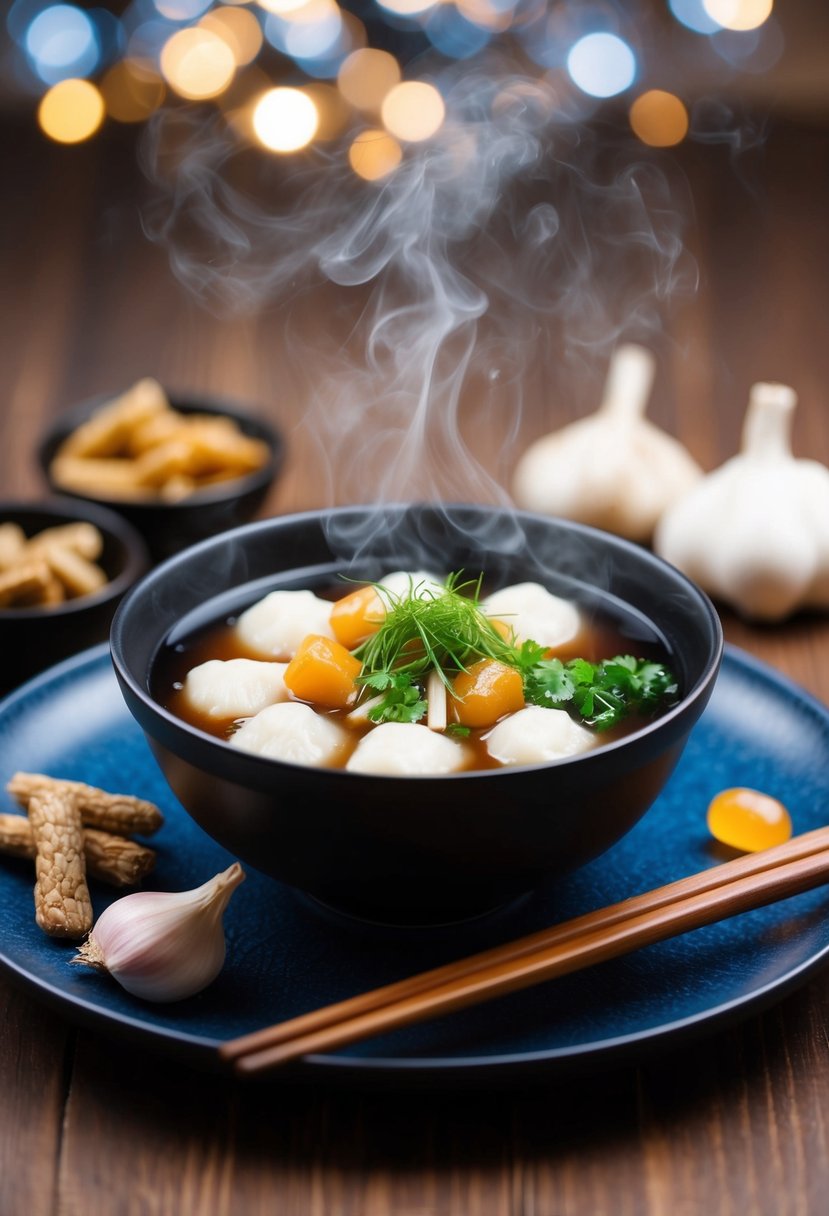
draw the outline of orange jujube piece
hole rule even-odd
[[[339,642],[321,635],[308,635],[300,644],[294,657],[287,666],[283,679],[286,686],[296,698],[333,709],[346,708],[353,699],[358,689],[355,680],[361,670],[361,663]]]
[[[358,589],[337,601],[333,606],[330,617],[331,628],[338,642],[349,649],[354,649],[378,630],[385,616],[385,607],[374,586],[369,585]]]
[[[515,669],[492,659],[482,659],[460,673],[452,682],[451,704],[456,721],[464,726],[481,727],[492,725],[506,714],[518,711],[524,707],[523,682],[520,673]]]

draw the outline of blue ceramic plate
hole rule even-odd
[[[277,882],[250,870],[225,914],[229,957],[219,979],[196,998],[172,1005],[152,1005],[130,997],[108,977],[69,965],[74,947],[45,938],[33,921],[31,863],[0,857],[0,963],[68,1018],[169,1051],[198,1066],[216,1067],[215,1047],[223,1040],[662,884],[725,859],[706,831],[705,812],[712,795],[730,785],[752,785],[780,798],[789,806],[797,833],[821,825],[829,808],[829,711],[788,680],[738,650],[728,648],[717,688],[669,784],[645,819],[604,857],[506,911],[460,925],[414,930],[371,925],[332,914]],[[524,1084],[567,1069],[604,1066],[718,1028],[765,1006],[811,976],[829,953],[829,894],[818,890],[639,951],[614,962],[327,1055],[307,1057],[283,1079],[441,1083]],[[3,784],[18,769],[50,773],[149,798],[163,807],[167,821],[153,841],[159,858],[149,886],[172,890],[193,887],[229,864],[232,858],[200,830],[173,799],[138,727],[125,709],[111,669],[108,648],[102,645],[50,670],[0,703],[0,775]],[[91,885],[97,914],[115,896],[109,888]],[[4,793],[5,810],[16,809]]]

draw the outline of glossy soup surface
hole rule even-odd
[[[217,719],[195,709],[184,696],[183,685],[189,670],[212,659],[263,658],[245,647],[233,629],[240,613],[268,593],[259,589],[256,595],[240,601],[239,606],[206,624],[200,623],[210,616],[209,605],[199,613],[200,621],[190,630],[179,630],[162,650],[155,664],[152,682],[153,694],[160,704],[191,725],[212,736],[227,740],[238,726],[238,719]],[[638,613],[604,601],[593,603],[578,602],[583,624],[577,636],[554,653],[564,661],[577,656],[595,663],[622,653],[662,662],[675,670],[669,650],[652,625]],[[467,757],[466,770],[496,769],[504,766],[489,755],[484,739],[489,728],[473,729],[464,742]],[[347,711],[327,710],[314,706],[317,711],[346,726],[352,747],[339,757],[335,767],[343,767],[362,736],[373,729],[373,723],[345,723]],[[649,719],[632,715],[611,730],[597,733],[597,743],[610,742],[639,728]],[[340,585],[310,588],[318,596],[333,602],[345,593]]]

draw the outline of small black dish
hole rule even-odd
[[[5,693],[56,662],[107,639],[114,612],[123,595],[150,567],[150,555],[141,535],[118,514],[95,504],[62,497],[56,497],[42,502],[0,501],[0,523],[15,522],[29,538],[47,528],[83,521],[96,525],[103,538],[103,550],[98,562],[110,580],[99,591],[49,607],[0,608],[0,692]]]
[[[420,506],[350,507],[263,520],[206,541],[158,566],[129,594],[114,618],[110,641],[114,667],[128,708],[140,724],[175,795],[203,829],[242,860],[336,908],[373,919],[401,923],[451,921],[506,904],[552,875],[570,872],[605,851],[633,827],[662,790],[710,696],[720,666],[723,642],[720,621],[708,597],[680,572],[638,545],[572,522],[490,507],[445,504]],[[662,637],[680,681],[682,700],[662,716],[630,734],[579,756],[550,763],[438,776],[392,777],[299,766],[245,753],[173,716],[154,695],[153,675],[161,649],[197,628],[232,614],[275,588],[330,587],[341,574],[372,580],[393,569],[481,570],[502,584],[535,578],[556,593],[583,601],[614,600]]]
[[[261,418],[245,411],[231,401],[167,395],[171,408],[183,414],[201,414],[227,417],[235,421],[242,433],[267,444],[270,454],[264,465],[248,475],[204,488],[179,501],[169,502],[158,500],[137,502],[99,496],[94,498],[64,489],[53,480],[51,464],[60,446],[70,434],[116,394],[98,396],[62,413],[42,439],[37,450],[37,460],[42,473],[52,491],[78,500],[100,502],[123,517],[144,536],[154,561],[159,561],[201,540],[247,522],[255,517],[282,467],[285,447],[283,438],[277,427]]]

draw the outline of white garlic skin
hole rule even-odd
[[[782,621],[801,608],[829,609],[829,469],[815,461],[793,457],[789,433],[798,396],[786,385],[764,382],[753,385],[745,418],[740,452],[707,476],[663,515],[654,535],[654,551],[679,568],[715,598],[731,606],[746,619],[772,623]]]
[[[513,477],[513,494],[518,505],[531,511],[571,519],[642,543],[649,541],[662,512],[701,478],[702,470],[680,442],[643,417],[655,372],[653,357],[647,349],[626,343],[613,354],[601,406],[596,412],[542,437],[528,447],[516,465]]]
[[[235,863],[195,890],[171,893],[151,891],[134,892],[117,900],[102,913],[73,962],[84,963],[108,972],[130,994],[152,1002],[171,1002],[181,1000],[200,992],[216,978],[224,965],[226,949],[222,918],[232,893],[245,876],[239,863]]]

